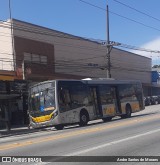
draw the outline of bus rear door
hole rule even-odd
[[[103,116],[102,112],[102,108],[101,104],[100,99],[98,88],[98,86],[91,86],[90,89],[92,100],[93,104],[93,108],[95,116],[96,117],[102,117]]]
[[[121,111],[121,107],[119,98],[118,87],[116,86],[112,86],[111,89],[111,93],[113,98],[113,102],[116,114],[121,114],[122,112]]]

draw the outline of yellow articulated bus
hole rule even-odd
[[[42,82],[30,87],[29,92],[29,98],[28,100],[29,110],[30,126],[34,128],[53,126],[58,130],[64,129],[64,126],[77,123],[81,126],[85,126],[89,121],[98,119],[102,119],[104,122],[109,121],[116,116],[121,116],[121,118],[127,118],[131,117],[131,113],[137,112],[143,110],[144,106],[142,86],[139,81],[132,81],[110,80],[53,80],[49,81]]]

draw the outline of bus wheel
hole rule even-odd
[[[60,124],[61,125],[57,125],[53,126],[55,127],[55,129],[59,130],[63,130],[64,126]]]
[[[103,122],[107,122],[112,120],[112,117],[105,117],[107,118],[102,118]]]
[[[79,125],[82,126],[83,126],[87,125],[88,121],[89,121],[87,112],[84,112],[80,113],[80,121]]]

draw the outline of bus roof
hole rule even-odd
[[[85,80],[69,79],[56,79],[54,80],[49,80],[41,82],[38,83],[31,86],[30,88],[34,87],[47,83],[55,82],[64,81],[68,82],[70,81],[74,81],[81,82],[85,84],[94,84],[92,85],[97,84],[130,84],[141,83],[141,81],[137,80],[124,80],[108,79],[99,79]]]
[[[88,84],[130,84],[141,83],[141,81],[137,80],[82,80]]]

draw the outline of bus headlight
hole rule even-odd
[[[58,115],[58,111],[55,111],[52,115],[51,117],[52,119],[56,117]]]

